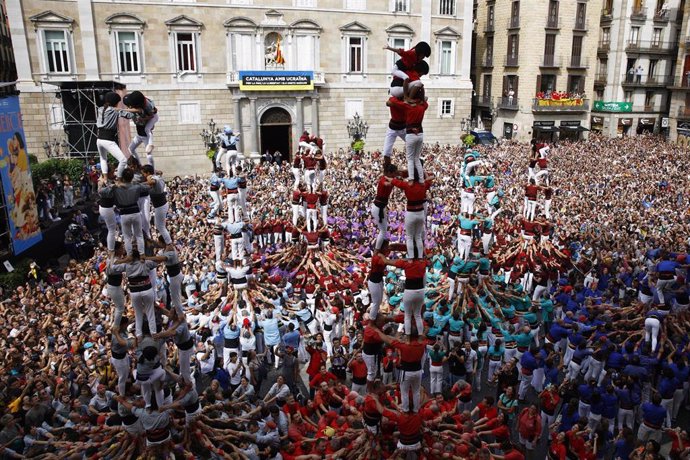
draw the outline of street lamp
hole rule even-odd
[[[212,171],[216,170],[215,169],[215,160],[219,143],[219,137],[220,129],[216,127],[216,123],[215,123],[212,118],[208,124],[208,129],[204,128],[200,134],[204,143],[206,150],[206,155],[212,163]]]
[[[208,125],[208,129],[204,128],[200,134],[207,150],[215,150],[218,145],[218,136],[220,132],[220,129],[216,127],[216,123],[211,119]]]
[[[348,121],[347,126],[348,134],[354,141],[362,139],[365,139],[369,128],[367,122],[360,118],[357,112],[352,120]]]

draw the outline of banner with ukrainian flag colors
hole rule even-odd
[[[314,89],[314,76],[313,71],[239,71],[240,90],[245,91],[302,91]]]

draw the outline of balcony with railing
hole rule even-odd
[[[662,76],[636,75],[626,74],[622,83],[622,86],[627,87],[663,88],[673,84],[673,78],[670,76]]]
[[[578,112],[585,112],[589,111],[589,100],[584,98],[576,97],[567,97],[555,99],[553,98],[542,98],[538,97],[533,99],[532,104],[532,112],[567,112],[571,113]]]
[[[611,22],[613,18],[613,11],[605,8],[601,11],[600,23],[609,23]]]
[[[631,14],[631,20],[641,21],[645,21],[647,18],[647,8],[645,7],[633,7]]]
[[[669,85],[676,89],[686,90],[690,90],[690,72],[689,72],[684,75],[680,77],[676,77],[673,82],[673,83]]]
[[[690,120],[690,107],[684,106],[679,106],[678,109],[677,114],[677,118],[679,119],[686,120]]]
[[[509,110],[515,111],[519,110],[519,102],[517,97],[502,97],[498,103],[498,109]]]
[[[487,68],[492,68],[493,66],[493,55],[487,54],[485,54],[482,58],[481,63],[482,67]]]
[[[559,29],[561,28],[561,24],[562,22],[561,17],[557,16],[548,16],[546,25],[545,29],[553,29],[551,30]]]
[[[484,107],[490,107],[492,102],[492,99],[490,95],[478,95],[473,97],[473,102],[475,106]]]
[[[655,23],[663,24],[664,23],[668,23],[670,19],[669,14],[669,10],[667,9],[660,9],[656,11],[655,12],[654,17],[653,19]]]
[[[582,20],[578,18],[575,23],[574,29],[575,31],[584,32],[588,30],[589,28],[589,23],[587,19]]]
[[[601,40],[603,41],[599,41],[597,50],[598,54],[607,54],[610,50],[610,41],[608,40]]]
[[[589,61],[586,57],[580,56],[571,56],[570,60],[567,67],[570,69],[583,70],[589,68]]]
[[[487,23],[484,28],[484,33],[494,33],[495,31],[495,26],[493,21]]]
[[[597,74],[596,74],[594,82],[595,87],[596,86],[605,86],[607,83],[607,73],[605,72],[601,72]]]
[[[504,66],[507,67],[518,67],[519,65],[519,58],[518,54],[513,56],[510,55],[505,57],[504,62]]]
[[[560,68],[562,65],[562,60],[560,56],[550,55],[544,55],[540,64],[540,68]]]
[[[518,16],[512,16],[509,21],[508,25],[508,29],[515,29],[520,28],[520,17]]]
[[[626,52],[649,54],[675,54],[676,52],[677,42],[666,42],[651,40],[640,40],[632,41],[628,40],[626,43]]]

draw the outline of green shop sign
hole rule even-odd
[[[632,102],[614,102],[598,101],[594,101],[593,111],[600,112],[632,112]]]

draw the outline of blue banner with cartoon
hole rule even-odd
[[[19,100],[16,95],[0,99],[0,176],[6,203],[14,255],[19,254],[37,243],[42,239],[36,202],[22,122]]]

